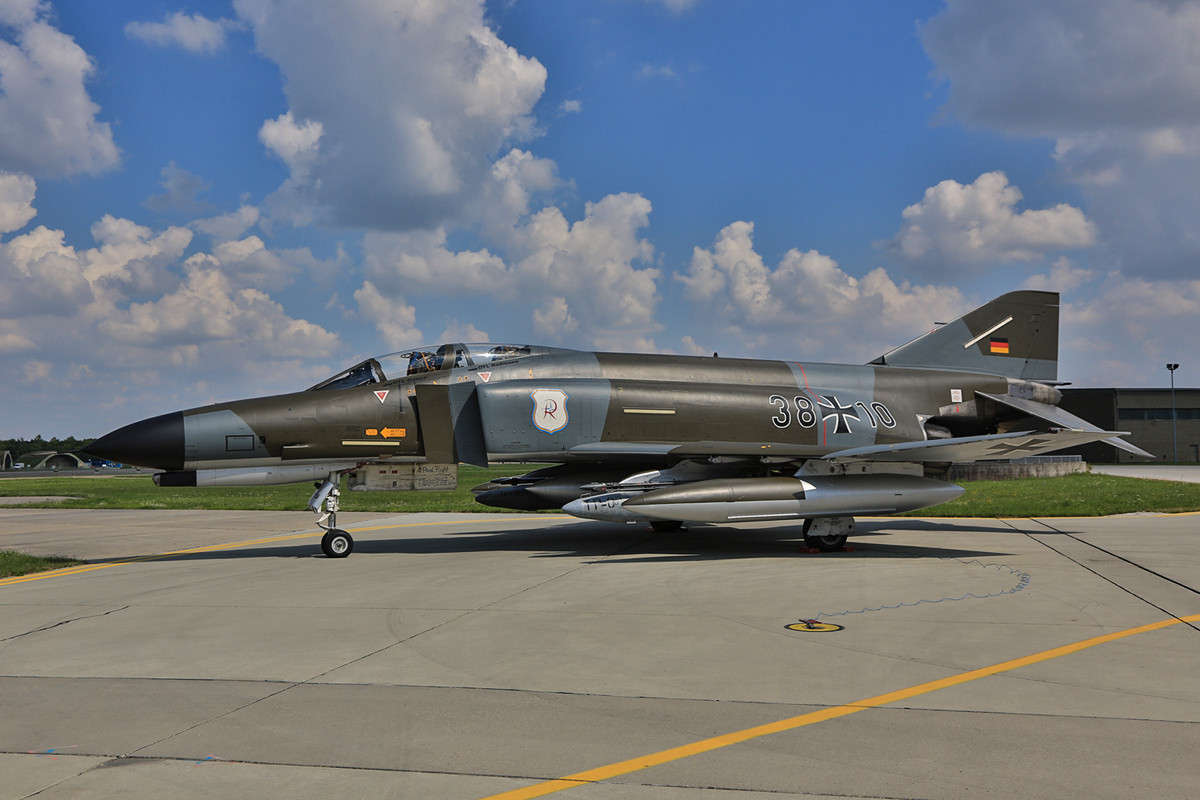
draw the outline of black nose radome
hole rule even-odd
[[[184,460],[184,429],[182,412],[174,412],[133,423],[103,436],[85,449],[88,454],[113,461],[137,466],[169,470],[182,470]]]

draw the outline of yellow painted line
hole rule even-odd
[[[986,667],[969,671],[852,703],[832,707],[699,741],[654,753],[572,774],[556,779],[486,797],[481,800],[524,800],[541,797],[568,789],[605,780],[765,736],[795,729],[889,704],[1074,653],[1096,646],[1139,634],[1165,628],[1179,623],[1200,621],[1200,613],[1189,617],[1169,619],[1088,639]]]
[[[268,544],[307,538],[324,534],[322,530],[317,530],[250,540],[189,548],[156,554],[76,566],[49,571],[0,579],[0,587],[91,572],[128,564],[167,559],[176,556],[230,550],[257,545]],[[346,528],[353,533],[415,527],[430,527],[475,522],[507,522],[507,519],[458,519],[439,521],[406,523]],[[575,518],[564,515],[538,515],[537,520],[558,520]],[[526,517],[514,516],[510,519],[530,519]]]

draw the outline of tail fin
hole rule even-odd
[[[1021,379],[1052,382],[1057,380],[1059,296],[1056,292],[1019,291],[1006,294],[881,356],[870,363],[880,365],[933,367],[985,372]]]

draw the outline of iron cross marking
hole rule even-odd
[[[1011,455],[1027,451],[1047,443],[1050,440],[1039,438],[1034,438],[1015,444],[1003,442],[998,442],[990,446],[987,451],[988,456],[995,457],[1005,455]]]
[[[836,418],[836,423],[834,433],[853,433],[846,418],[852,418],[856,420],[861,420],[853,405],[843,407],[836,396],[820,396],[819,405],[824,408],[831,409],[828,413],[822,412],[822,422],[832,417]]]

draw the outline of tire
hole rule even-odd
[[[855,532],[855,525],[853,517],[823,517],[818,519],[810,519],[805,521],[802,533],[805,546],[825,553],[836,552],[843,550],[849,536]]]
[[[836,535],[814,536],[804,535],[804,542],[807,547],[818,550],[821,552],[838,552],[843,549],[848,539],[847,535]]]
[[[345,558],[353,551],[354,543],[349,533],[339,529],[329,529],[321,539],[321,549],[328,558]]]

